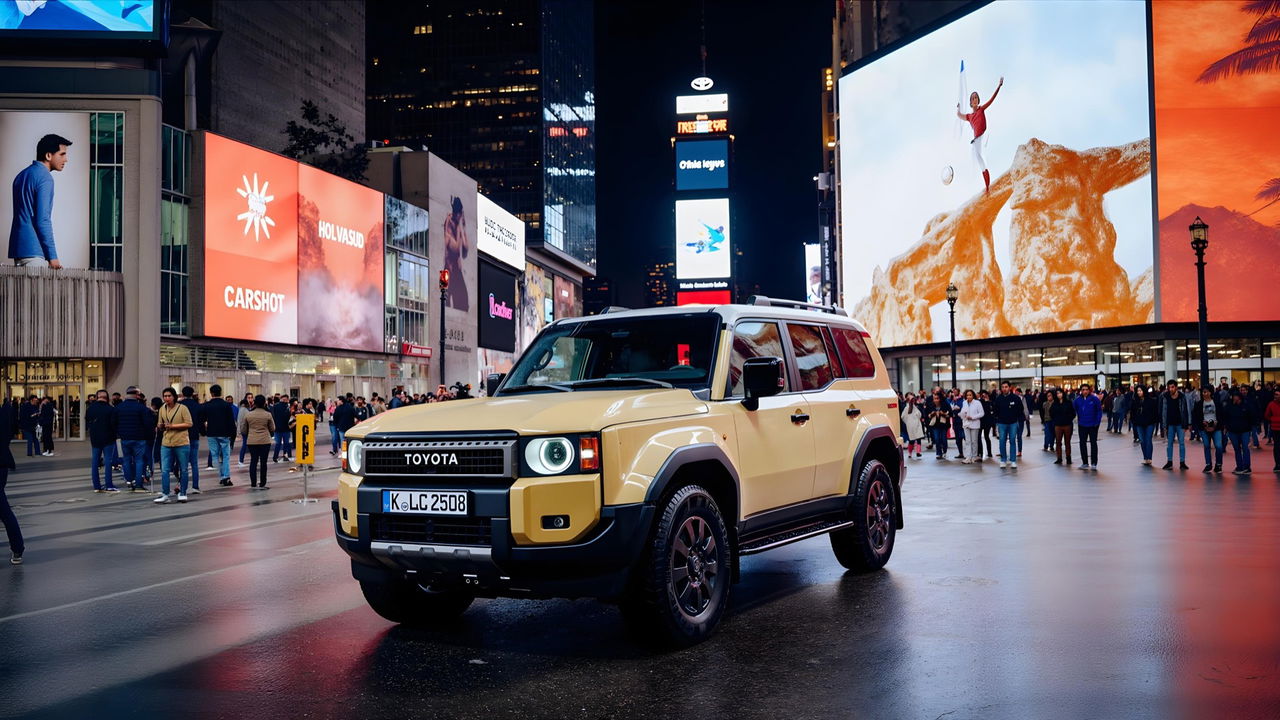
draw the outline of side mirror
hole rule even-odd
[[[494,373],[488,375],[486,379],[486,395],[489,397],[493,397],[499,386],[505,378],[506,374],[504,373]]]
[[[744,362],[743,367],[744,407],[751,411],[758,409],[759,398],[772,396],[780,393],[785,386],[783,361],[780,357],[751,357]]]

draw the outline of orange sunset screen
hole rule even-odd
[[[1280,68],[1242,67],[1220,70],[1235,53],[1266,42],[1248,39],[1249,32],[1263,15],[1250,13],[1242,0],[1156,0],[1152,5],[1159,237],[1161,320],[1168,322],[1196,321],[1196,274],[1188,227],[1197,215],[1210,225],[1206,277],[1210,321],[1280,321],[1280,306],[1263,300],[1273,294],[1272,269],[1280,267],[1280,202],[1267,206],[1271,198],[1258,196],[1268,183],[1280,181],[1280,151]]]
[[[204,334],[210,336],[294,344],[297,340],[298,165],[295,161],[205,132],[205,203],[204,236],[205,251]]]

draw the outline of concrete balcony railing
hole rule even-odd
[[[124,355],[124,326],[125,298],[123,277],[120,273],[86,270],[28,268],[0,265],[0,357],[24,359],[49,358],[118,358]]]

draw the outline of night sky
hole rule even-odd
[[[707,73],[716,82],[711,92],[728,92],[735,161],[730,189],[733,243],[744,250],[738,283],[747,291],[757,284],[763,294],[803,300],[803,242],[817,242],[818,224],[815,183],[821,160],[821,71],[830,64],[832,6],[831,2],[767,3],[706,1]],[[598,274],[614,281],[620,306],[643,307],[643,265],[674,258],[674,162],[669,139],[675,132],[674,96],[694,93],[688,82],[700,74],[700,2],[597,3],[597,218]]]

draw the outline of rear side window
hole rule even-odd
[[[822,328],[810,325],[788,324],[788,332],[795,352],[797,367],[799,372],[802,390],[812,390],[824,387],[835,379],[830,353]]]
[[[869,349],[860,333],[852,329],[833,326],[832,331],[834,335],[838,354],[844,368],[844,377],[857,378],[871,377],[875,375],[875,364]]]
[[[729,396],[742,396],[744,392],[742,386],[742,369],[745,360],[755,357],[777,357],[785,360],[786,356],[777,323],[749,321],[738,323],[734,329],[729,376]],[[784,392],[790,388],[784,388]]]

